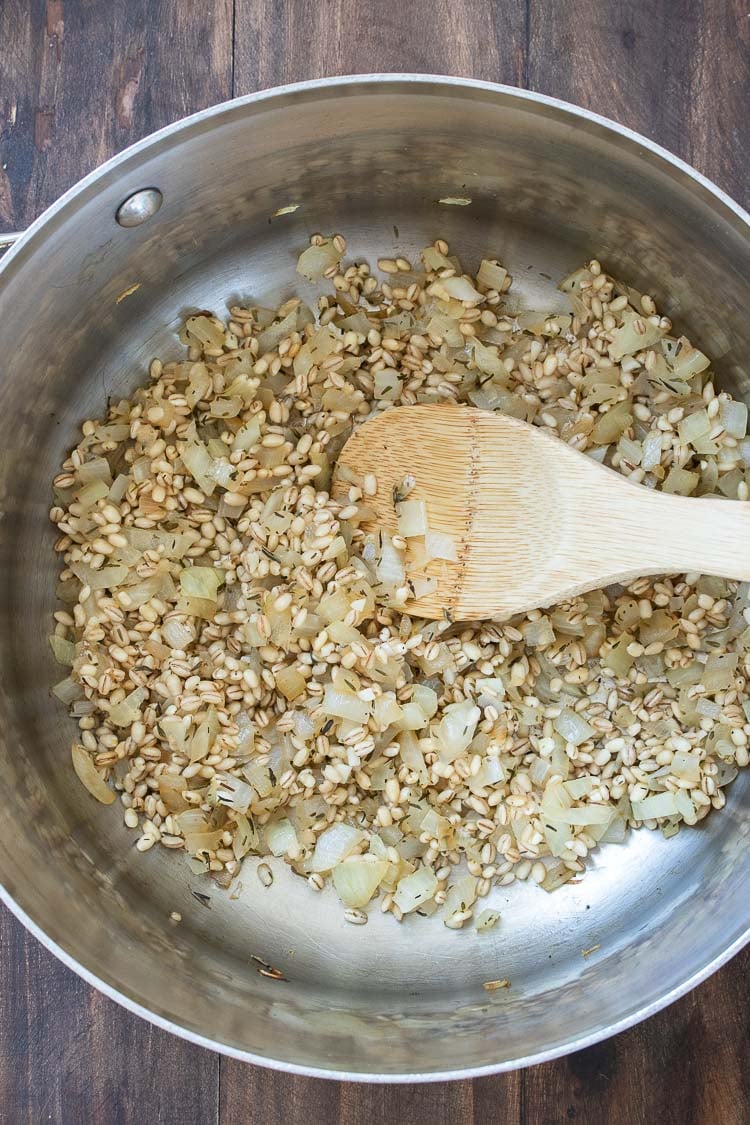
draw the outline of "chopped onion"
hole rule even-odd
[[[213,465],[213,460],[206,447],[197,437],[193,437],[187,441],[178,443],[179,452],[183,463],[203,492],[207,495],[211,495],[216,487],[216,482],[212,475]]]
[[[416,871],[401,878],[398,883],[394,896],[394,903],[404,915],[416,909],[422,904],[433,898],[438,888],[438,881],[434,872],[428,867],[422,866]]]
[[[115,726],[123,727],[129,726],[140,718],[144,701],[147,697],[147,690],[141,686],[135,689],[120,702],[110,707],[109,714],[109,719]]]
[[[483,373],[494,378],[502,378],[507,376],[507,371],[498,353],[497,348],[487,346],[475,337],[472,342],[472,350],[473,362],[476,368]]]
[[[400,535],[406,538],[423,536],[427,534],[428,528],[426,503],[421,500],[405,500],[398,504],[398,530]]]
[[[476,923],[476,929],[477,933],[482,933],[487,932],[497,926],[501,917],[499,912],[491,909],[485,909],[477,916]]]
[[[387,588],[395,589],[403,585],[405,578],[405,570],[402,551],[393,546],[392,540],[387,534],[383,533],[379,559],[376,565],[376,572],[378,580]]]
[[[118,587],[128,578],[128,567],[119,565],[106,566],[96,569],[85,563],[72,561],[69,568],[83,584],[87,585],[93,590]]]
[[[188,597],[193,597],[215,602],[217,598],[218,590],[224,579],[222,572],[212,567],[192,566],[181,570],[179,578],[181,591]]]
[[[704,688],[709,693],[729,688],[733,684],[736,673],[739,657],[737,653],[709,654],[702,679]]]
[[[633,819],[640,821],[663,818],[677,814],[679,812],[674,792],[668,791],[649,796],[640,801],[632,801],[632,813]]]
[[[535,620],[526,622],[522,627],[522,631],[527,644],[533,647],[545,647],[555,642],[555,633],[549,618],[542,616]]]
[[[435,732],[435,738],[439,745],[439,755],[442,761],[450,762],[459,757],[470,744],[473,739],[477,725],[481,717],[481,710],[469,700],[448,705],[444,710],[442,718]]]
[[[188,782],[186,778],[169,774],[163,774],[158,777],[159,795],[169,813],[185,811],[189,806],[183,795],[188,788]]]
[[[280,669],[274,673],[275,682],[278,689],[289,702],[305,692],[306,682],[304,677],[296,666],[290,666]]]
[[[372,855],[350,856],[333,868],[332,877],[334,886],[343,904],[351,908],[360,908],[368,905],[390,866],[389,860],[379,859]]]
[[[76,658],[76,647],[74,643],[52,633],[49,638],[49,643],[56,661],[62,665],[71,666]]]
[[[662,485],[662,492],[688,496],[693,493],[699,482],[699,474],[673,466],[670,470]]]
[[[321,708],[326,715],[350,720],[356,723],[365,723],[371,712],[372,704],[359,698],[355,693],[327,683]]]
[[[202,344],[206,344],[212,347],[222,347],[225,339],[225,329],[219,320],[213,316],[203,315],[196,315],[186,318],[186,332]]]
[[[288,818],[269,822],[264,828],[265,838],[267,846],[272,855],[279,857],[289,854],[290,849],[294,849],[298,843],[296,830]]]
[[[84,747],[77,743],[73,743],[71,750],[73,767],[78,778],[91,795],[103,804],[108,805],[115,801],[116,794],[106,783],[101,773],[97,770],[89,753]]]
[[[596,444],[607,444],[619,439],[626,429],[631,425],[633,418],[629,402],[621,402],[605,413],[599,416],[591,433],[591,441]]]
[[[214,798],[218,803],[241,813],[247,812],[254,798],[254,792],[250,785],[233,775],[226,772],[217,772],[212,779],[210,789]]]
[[[662,435],[661,431],[650,431],[646,436],[643,442],[643,450],[641,464],[644,470],[649,471],[656,467],[660,463],[662,451]]]
[[[500,264],[497,260],[492,260],[482,259],[477,275],[477,282],[489,289],[501,292],[508,276],[507,272]]]
[[[728,399],[721,401],[719,417],[726,432],[731,436],[739,439],[745,437],[747,431],[748,407],[742,402]]]
[[[553,720],[554,729],[569,743],[578,746],[594,736],[594,730],[591,726],[582,716],[568,708],[563,708],[559,716]]]
[[[182,621],[174,617],[166,619],[161,629],[161,634],[165,641],[171,648],[186,651],[195,639],[195,631],[193,626],[186,622]]]
[[[210,753],[219,730],[220,725],[214,707],[210,707],[205,717],[198,726],[191,740],[188,752],[191,764],[202,760]]]
[[[432,286],[433,290],[437,292],[442,292],[450,298],[456,299],[466,305],[473,306],[483,302],[484,297],[465,276],[455,276],[448,278],[442,278]]]
[[[426,685],[420,684],[415,684],[412,693],[412,701],[418,706],[427,721],[436,714],[438,707],[438,698],[437,694],[433,689]]]
[[[297,272],[311,282],[320,279],[327,270],[340,261],[341,253],[334,244],[333,239],[325,239],[318,245],[310,245],[300,256],[297,263]]]
[[[426,531],[425,536],[425,558],[428,563],[435,559],[450,561],[457,561],[458,556],[455,542],[449,534],[431,531]]]
[[[357,849],[364,838],[364,833],[342,822],[337,822],[318,836],[314,851],[307,867],[309,873],[322,873],[330,871],[350,855]]]

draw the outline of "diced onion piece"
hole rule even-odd
[[[612,341],[609,346],[609,357],[618,362],[624,358],[651,347],[664,335],[664,330],[654,324],[646,317],[636,313],[632,310],[626,308],[623,318],[623,325],[612,333]]]
[[[498,353],[497,348],[486,346],[478,338],[474,338],[472,344],[473,361],[476,368],[483,373],[494,378],[501,378],[507,375],[506,369]]]
[[[194,597],[216,602],[219,587],[223,581],[223,576],[222,572],[212,567],[192,566],[181,569],[179,578],[181,591],[188,597]]]
[[[142,712],[142,707],[147,695],[147,690],[141,686],[134,690],[121,701],[110,708],[109,717],[110,722],[119,727],[126,727],[139,719]]]
[[[269,822],[263,829],[267,846],[272,855],[280,857],[288,854],[290,850],[295,848],[298,842],[295,828],[287,817],[279,820]]]
[[[76,495],[76,502],[80,507],[83,513],[87,513],[95,506],[98,501],[103,499],[109,495],[109,487],[106,481],[100,480],[95,480],[80,489]]]
[[[547,868],[547,874],[541,885],[544,890],[548,892],[554,891],[574,877],[575,872],[570,870],[563,862],[559,862],[551,865]]]
[[[185,651],[192,644],[195,639],[195,631],[193,626],[188,623],[173,617],[167,619],[164,623],[161,629],[161,635],[166,642],[171,648]]]
[[[707,692],[711,693],[716,691],[728,689],[733,683],[736,673],[739,657],[737,653],[724,653],[726,654],[709,655],[701,681]]]
[[[205,717],[198,726],[190,742],[188,753],[191,763],[203,760],[210,752],[219,730],[220,726],[215,708],[210,706]]]
[[[635,820],[642,821],[672,816],[679,812],[675,794],[669,790],[665,792],[654,794],[645,798],[641,801],[632,801],[632,815]]]
[[[377,578],[382,585],[390,589],[395,589],[403,585],[405,578],[405,570],[402,551],[393,546],[391,538],[385,532],[382,536],[382,541],[379,560],[376,565]]]
[[[424,713],[420,707],[414,702],[407,702],[402,705],[402,714],[401,718],[396,725],[401,730],[421,730],[426,726],[426,721]]]
[[[225,336],[225,329],[218,319],[212,316],[202,315],[196,315],[186,318],[186,332],[202,344],[212,347],[223,347]]]
[[[325,830],[318,836],[314,851],[306,869],[311,873],[324,873],[330,871],[356,850],[364,838],[364,833],[340,821]]]
[[[667,476],[662,485],[663,492],[686,496],[692,494],[697,486],[700,478],[698,473],[672,466]]]
[[[426,685],[420,684],[416,684],[413,689],[412,694],[412,700],[420,709],[426,720],[428,720],[436,714],[438,707],[438,698],[437,694],[433,689]]]
[[[641,464],[644,470],[649,471],[656,467],[660,463],[662,451],[662,435],[661,431],[650,431],[646,436],[643,442],[643,450]]]
[[[747,431],[748,407],[744,403],[729,399],[721,401],[719,416],[726,432],[731,436],[739,439],[745,437]]]
[[[425,535],[425,558],[428,563],[435,559],[450,561],[457,561],[458,557],[456,543],[450,535],[440,532],[428,531]]]
[[[465,751],[473,739],[477,725],[481,717],[481,710],[469,700],[448,705],[443,712],[442,718],[435,731],[435,738],[439,746],[439,755],[442,760],[448,762],[455,760]]]
[[[49,638],[50,646],[56,661],[60,664],[66,666],[71,666],[76,658],[76,647],[74,643],[53,633]]]
[[[693,444],[707,437],[711,429],[712,424],[705,409],[690,414],[678,423],[678,434],[682,442],[686,444]]]
[[[329,267],[338,263],[342,257],[341,253],[334,244],[333,239],[325,239],[318,245],[312,245],[302,252],[297,263],[297,272],[310,281],[315,281],[322,277]]]
[[[233,775],[226,772],[218,772],[211,780],[211,792],[217,803],[242,813],[247,812],[255,796],[254,792],[250,785]]]
[[[462,912],[473,906],[477,896],[477,876],[465,875],[456,880],[448,889],[444,905],[444,913],[447,918],[457,912]]]
[[[416,871],[401,878],[398,883],[394,896],[394,902],[404,915],[409,913],[434,897],[438,887],[438,880],[432,869],[422,866]]]
[[[299,670],[296,666],[288,666],[280,669],[274,673],[277,688],[289,702],[305,692],[306,681]]]
[[[360,699],[355,693],[347,691],[329,683],[325,688],[324,698],[321,707],[324,713],[330,716],[348,719],[356,723],[363,723],[367,721],[371,712],[371,703]]]
[[[116,794],[106,783],[101,773],[97,770],[89,753],[84,747],[77,743],[73,743],[71,750],[73,767],[78,778],[91,795],[103,804],[108,805],[115,801]]]
[[[474,286],[467,277],[458,276],[447,278],[442,278],[434,285],[436,291],[442,290],[449,297],[471,306],[476,305],[484,301],[484,297]]]
[[[81,464],[76,471],[76,476],[79,482],[83,485],[88,485],[94,482],[105,482],[108,488],[112,478],[110,466],[106,458],[100,457],[96,457],[88,460]],[[128,431],[126,429],[124,437]],[[80,498],[80,491],[78,495]]]
[[[81,561],[72,561],[69,568],[82,583],[94,590],[119,587],[127,578],[129,572],[127,566],[117,565],[106,566],[96,569]]]
[[[179,717],[175,715],[166,715],[159,720],[159,725],[171,748],[178,753],[188,755],[188,730],[190,721],[189,716]]]
[[[373,705],[373,716],[379,729],[384,730],[390,725],[399,723],[403,716],[403,712],[402,708],[396,699],[395,693],[391,692],[385,692],[376,698]]]
[[[376,399],[397,399],[401,394],[403,386],[403,381],[400,375],[395,371],[389,368],[376,371],[374,378],[374,394]]]
[[[201,489],[207,495],[211,495],[215,489],[216,482],[212,474],[214,462],[205,445],[196,437],[192,438],[184,442],[178,443],[178,447],[183,464]]]
[[[522,625],[522,631],[527,644],[533,647],[545,647],[555,642],[555,633],[549,618],[544,615],[535,620],[526,622]]]
[[[633,418],[629,402],[621,402],[605,413],[599,416],[591,433],[591,441],[596,444],[607,444],[618,440],[627,428],[631,425]]]
[[[251,851],[259,851],[259,840],[257,831],[252,823],[244,813],[233,812],[235,826],[232,844],[232,848],[236,859],[240,860]]]
[[[163,774],[158,777],[159,795],[170,814],[186,810],[189,806],[183,795],[188,788],[188,779],[170,774]]]
[[[297,323],[297,310],[296,305],[284,318],[265,329],[257,339],[259,356],[276,350],[282,341],[296,331]]]
[[[496,927],[500,920],[500,912],[490,909],[485,909],[477,916],[476,923],[476,931],[479,933],[487,932]]]
[[[487,288],[501,292],[508,275],[507,272],[497,260],[492,260],[482,259],[477,275],[477,282]]]
[[[389,860],[379,859],[372,855],[351,856],[333,869],[332,878],[334,886],[343,904],[350,908],[361,908],[369,903],[390,866]]]
[[[237,431],[232,442],[232,451],[245,451],[257,445],[260,440],[261,432],[261,425],[258,417],[256,414]]]
[[[690,782],[694,784],[699,784],[701,776],[700,763],[700,759],[698,754],[692,754],[688,752],[675,752],[669,771],[676,777],[681,780]]]
[[[582,716],[568,708],[563,708],[559,716],[553,720],[553,727],[567,742],[577,746],[591,738],[595,732],[591,726]]]
[[[398,530],[400,535],[406,538],[423,536],[427,534],[428,529],[427,510],[425,502],[421,500],[407,500],[401,502],[398,506]]]

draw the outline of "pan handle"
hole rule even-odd
[[[0,232],[0,253],[9,248],[22,236],[23,232]]]

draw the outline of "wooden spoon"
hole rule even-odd
[[[408,498],[426,501],[429,531],[447,534],[455,541],[457,562],[432,561],[422,573],[438,580],[434,591],[406,604],[407,613],[431,619],[449,614],[455,620],[498,618],[547,606],[612,583],[627,583],[642,575],[688,572],[750,580],[750,503],[712,498],[694,499],[653,491],[622,476],[535,427],[508,416],[455,405],[423,405],[391,409],[357,428],[346,444],[337,464],[333,495],[345,502],[349,485],[341,471],[344,466],[361,481],[369,473],[377,480],[377,494],[362,501],[374,510],[374,516],[363,525],[367,531],[397,533],[398,503],[393,503],[407,475],[416,479]]]

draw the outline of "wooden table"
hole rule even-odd
[[[162,125],[218,101],[276,84],[325,75],[380,70],[452,73],[522,86],[577,102],[645,133],[688,160],[746,206],[750,205],[748,115],[750,108],[750,4],[728,0],[376,0],[0,0],[0,229],[22,229],[71,184],[110,155]],[[328,1125],[530,1123],[728,1125],[750,1121],[750,1072],[745,1061],[750,1031],[750,951],[745,952],[696,991],[638,1028],[563,1060],[507,1076],[431,1086],[379,1087],[288,1077],[225,1059],[159,1031],[104,998],[63,967],[4,910],[0,922],[0,1122],[195,1125],[242,1123]]]

